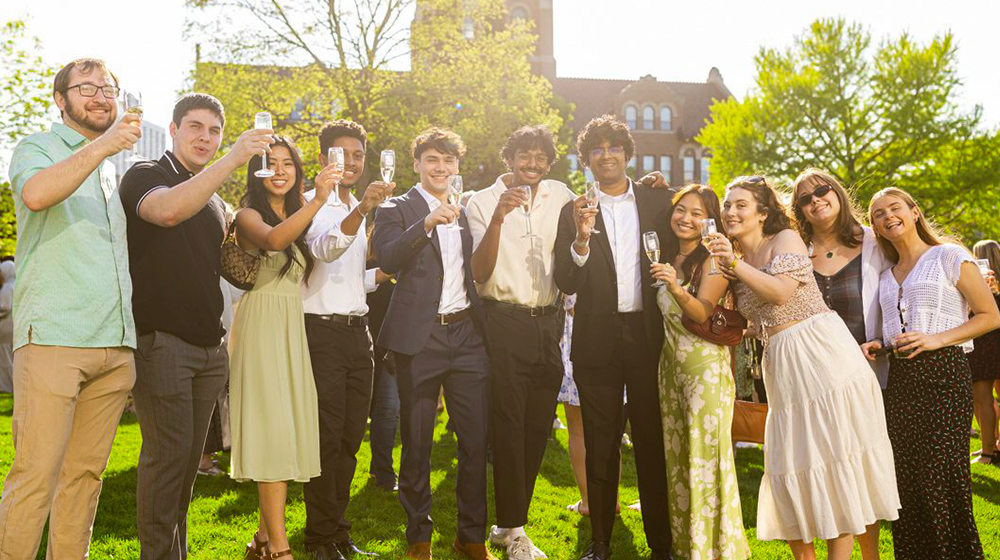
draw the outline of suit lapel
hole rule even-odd
[[[605,256],[613,277],[616,275],[616,271],[614,257],[613,253],[611,249],[609,233],[603,218],[603,209],[597,213],[594,228],[601,232],[591,236],[595,241],[597,246],[602,250]]]
[[[423,220],[430,212],[427,202],[418,190],[414,187],[407,193],[412,211],[414,211],[416,220]],[[431,232],[431,244],[435,251],[439,261],[443,263],[440,241],[436,229]]]

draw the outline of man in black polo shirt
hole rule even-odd
[[[251,130],[244,133],[225,157],[205,168],[220,146],[225,116],[220,102],[207,94],[187,94],[176,104],[170,126],[173,147],[159,161],[139,162],[124,175],[119,192],[126,213],[130,272],[133,284],[133,308],[138,337],[135,359],[137,372],[133,395],[143,439],[138,468],[137,501],[138,529],[142,560],[179,560],[186,557],[186,515],[214,404],[228,377],[228,352],[221,342],[223,302],[219,280],[220,247],[226,233],[225,206],[216,192],[229,174],[247,163],[252,156],[269,150],[271,130]]]

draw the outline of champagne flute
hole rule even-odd
[[[711,250],[708,248],[713,236],[717,234],[716,224],[714,219],[708,218],[702,221],[702,228],[701,233],[702,243],[711,254]],[[710,260],[710,267],[709,274],[714,275],[720,274],[716,265],[715,257],[711,257]]]
[[[985,279],[991,270],[990,263],[988,259],[976,259],[976,263],[978,267],[980,272]]]
[[[332,193],[334,200],[333,205],[342,205],[339,191],[339,187],[343,177],[345,166],[345,153],[342,147],[332,146],[328,148],[327,157],[327,166],[333,165],[334,179],[336,186],[336,192]]]
[[[392,180],[394,174],[395,164],[395,154],[393,150],[382,150],[380,157],[381,175],[384,183],[389,184]]]
[[[448,196],[449,204],[460,209],[461,199],[463,191],[463,180],[461,175],[452,175],[448,177]],[[454,230],[462,230],[458,223],[458,217],[455,220],[446,226],[447,229]]]
[[[126,114],[133,114],[139,116],[140,122],[137,126],[141,127],[141,122],[143,115],[143,104],[141,91],[136,90],[122,90],[122,103],[123,109]],[[140,154],[136,148],[131,148],[125,160],[128,163],[133,163],[145,160],[146,158]]]
[[[651,264],[660,262],[659,261],[661,249],[660,248],[660,242],[657,233],[654,231],[643,232],[643,244],[646,255]],[[651,285],[654,287],[661,287],[667,285],[661,280],[657,280]]]
[[[272,118],[269,112],[258,112],[255,116],[255,123],[254,128],[259,130],[262,129],[272,129]],[[268,168],[266,151],[261,157],[262,165],[261,169],[253,173],[257,177],[262,178],[273,177],[274,172]]]
[[[522,185],[524,186],[514,187],[524,194],[526,198],[526,202],[518,207],[520,212],[525,218],[526,222],[526,234],[521,237],[529,239],[536,237],[532,232],[532,228],[530,212],[531,196],[531,187],[527,185]]]
[[[591,209],[598,208],[599,203],[600,189],[598,181],[594,181],[587,184],[585,195],[586,197],[586,206]],[[600,234],[600,231],[593,226],[590,233],[595,234]],[[596,216],[595,218],[595,226],[596,226]]]

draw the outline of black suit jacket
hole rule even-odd
[[[429,238],[424,229],[424,219],[430,212],[427,201],[413,188],[402,196],[394,197],[377,209],[372,244],[381,270],[388,274],[396,274],[396,283],[377,340],[378,345],[391,351],[413,356],[421,351],[427,342],[432,326],[436,320],[443,286],[443,266],[440,243],[436,230]],[[463,209],[460,218],[465,286],[471,305],[470,311],[477,330],[485,340],[485,323],[482,305],[475,287],[471,268],[472,250],[472,239],[466,214]]]
[[[589,258],[583,267],[576,266],[571,254],[571,246],[576,236],[576,229],[573,217],[574,208],[571,201],[561,210],[555,247],[555,281],[561,291],[568,294],[577,294],[571,348],[571,359],[576,364],[592,367],[604,366],[611,362],[613,345],[611,340],[619,328],[617,280],[613,256],[601,212],[597,214],[596,227],[601,233],[591,234]],[[669,227],[669,218],[672,211],[671,190],[645,187],[633,182],[639,221],[638,245],[642,253],[642,232],[655,231],[661,241],[661,261],[670,247],[676,246],[676,241]],[[658,359],[664,339],[663,320],[656,299],[656,293],[646,258],[641,256],[642,264],[641,288],[644,318],[649,349],[649,358]]]

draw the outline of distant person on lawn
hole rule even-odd
[[[53,96],[63,118],[48,130],[24,138],[13,151],[9,173],[18,227],[17,266],[18,280],[14,293],[14,401],[12,428],[15,455],[0,498],[0,559],[30,560],[36,557],[45,524],[49,520],[48,558],[86,558],[102,482],[119,419],[136,376],[132,351],[137,345],[131,305],[132,292],[126,242],[126,216],[115,187],[115,169],[106,159],[135,145],[141,135],[138,116],[127,115],[116,124],[119,82],[100,59],[78,59],[64,66],[55,76]]]

